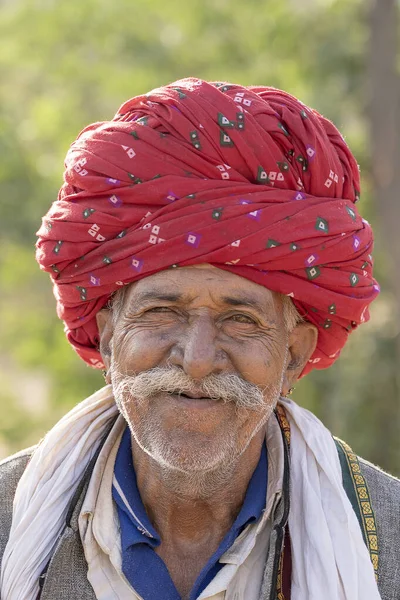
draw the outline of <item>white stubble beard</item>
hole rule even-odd
[[[150,382],[154,381],[156,387],[161,385],[157,382],[157,369],[148,371],[131,376],[125,376],[119,370],[117,365],[112,360],[110,370],[116,403],[121,413],[124,417],[138,446],[159,465],[170,485],[180,487],[178,483],[183,476],[191,487],[196,486],[199,496],[210,493],[210,489],[220,487],[229,479],[240,457],[247,449],[254,438],[266,424],[277,404],[282,387],[288,350],[287,348],[285,358],[279,380],[259,392],[262,396],[262,405],[259,394],[255,393],[254,402],[254,408],[236,406],[236,411],[243,411],[256,410],[261,415],[254,428],[248,432],[246,438],[239,448],[237,431],[229,431],[225,433],[218,447],[218,451],[199,453],[183,457],[183,453],[172,448],[162,428],[161,424],[147,418],[142,428],[137,427],[129,409],[134,401],[139,406],[144,404],[149,397],[146,386],[146,378],[153,373]],[[184,386],[180,386],[174,381],[171,386],[177,389]],[[252,403],[247,396],[248,405]],[[180,369],[178,375],[183,372]]]

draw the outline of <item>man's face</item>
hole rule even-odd
[[[138,444],[159,463],[168,468],[186,472],[208,471],[230,463],[247,448],[249,443],[269,417],[278,399],[288,360],[288,335],[283,321],[282,301],[279,295],[234,274],[206,265],[163,271],[132,284],[126,294],[123,307],[113,326],[110,369],[116,400]]]

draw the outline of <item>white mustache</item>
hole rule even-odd
[[[111,377],[116,398],[123,398],[127,394],[133,397],[140,402],[161,392],[173,394],[198,394],[204,397],[222,401],[226,403],[233,402],[239,407],[258,410],[265,408],[266,402],[263,391],[256,385],[246,381],[236,374],[230,373],[216,375],[212,374],[199,381],[192,380],[182,369],[175,367],[156,367],[134,375],[124,375],[116,368],[111,368]],[[276,401],[279,396],[279,391],[276,392]],[[270,395],[272,390],[268,389]]]

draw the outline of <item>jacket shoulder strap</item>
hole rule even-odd
[[[376,580],[378,577],[378,540],[375,516],[371,501],[370,495],[366,481],[362,473],[358,458],[357,456],[347,444],[334,436],[334,440],[338,452],[342,473],[342,478],[343,486],[359,522],[365,544],[367,546],[374,569]]]

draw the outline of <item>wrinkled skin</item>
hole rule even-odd
[[[295,382],[313,351],[317,340],[316,328],[308,323],[299,324],[288,334],[284,323],[281,296],[243,278],[206,264],[163,271],[132,284],[127,291],[121,313],[113,320],[111,311],[103,310],[98,315],[101,354],[108,370],[108,381],[115,383],[117,369],[124,375],[132,375],[157,367],[177,367],[197,382],[212,374],[233,373],[262,389],[265,402],[263,409],[254,410],[236,406],[234,402],[186,398],[161,392],[139,403],[126,395],[116,400],[131,429],[133,459],[141,496],[149,516],[163,541],[156,551],[163,559],[182,598],[187,598],[197,576],[232,524],[242,504],[248,483],[257,464],[265,436],[263,426],[269,417],[280,394],[285,395]]]

